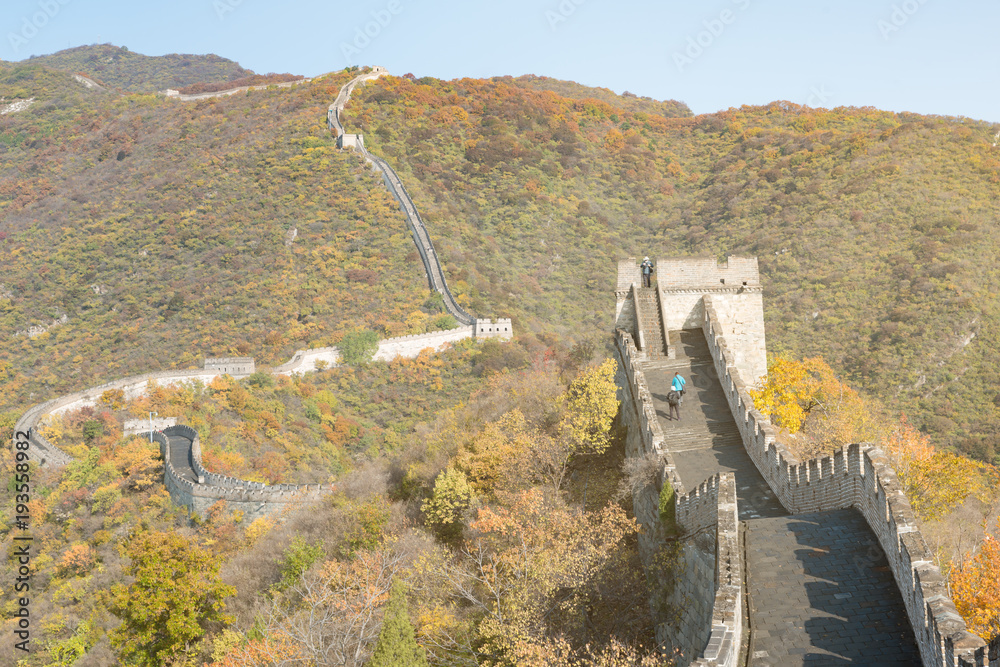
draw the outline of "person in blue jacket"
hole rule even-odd
[[[671,389],[679,393],[682,402],[685,391],[686,379],[677,372],[676,371],[671,383]]]

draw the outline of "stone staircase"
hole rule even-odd
[[[636,301],[643,324],[643,334],[646,348],[642,351],[646,353],[648,360],[665,359],[668,355],[663,333],[664,329],[657,288],[653,287],[647,288],[636,287]]]
[[[660,358],[647,361],[642,366],[666,440],[665,445],[672,455],[679,475],[688,490],[719,472],[735,472],[740,519],[785,516],[787,512],[778,501],[748,455],[718,379],[707,343],[701,330],[669,331],[670,346],[675,355],[673,359]],[[666,399],[675,372],[679,372],[687,381],[685,396],[679,410],[681,420],[668,420],[669,408]]]

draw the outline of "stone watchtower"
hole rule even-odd
[[[249,376],[255,372],[255,362],[253,357],[227,357],[223,358],[204,358],[204,370],[215,370],[230,375],[235,378]]]
[[[672,339],[676,345],[676,332],[685,329],[701,329],[703,320],[705,299],[710,299],[732,344],[731,348],[736,354],[734,361],[749,386],[767,372],[765,336],[763,318],[763,297],[756,257],[730,257],[722,264],[711,258],[656,258],[653,288],[643,288],[637,260],[632,257],[619,261],[616,291],[616,327],[632,334],[639,352],[649,359],[664,357],[673,358]]]

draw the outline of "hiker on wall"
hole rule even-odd
[[[682,401],[685,391],[686,379],[677,372],[676,371],[671,383],[671,389],[678,393],[679,401]]]
[[[651,276],[654,272],[654,268],[653,264],[647,255],[640,266],[642,275],[643,287],[651,287]]]
[[[679,392],[673,389],[667,393],[666,398],[669,410],[668,411],[668,420],[674,420],[672,419],[680,420],[679,407],[681,396]]]

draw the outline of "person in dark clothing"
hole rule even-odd
[[[666,398],[669,407],[668,416],[668,420],[672,420],[676,417],[679,422],[680,419],[679,411],[680,397],[680,392],[673,390],[667,393]]]
[[[646,256],[640,267],[642,275],[643,287],[651,287],[651,276],[654,272],[654,268],[653,264],[648,256]]]

